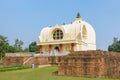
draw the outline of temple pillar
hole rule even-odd
[[[59,45],[60,49],[60,53],[62,53],[62,44]]]
[[[39,50],[41,55],[42,53],[42,46],[40,44],[40,49]]]
[[[52,50],[52,46],[50,44],[49,47],[49,55],[51,51]]]
[[[74,51],[74,43],[72,43],[71,46],[71,50]]]

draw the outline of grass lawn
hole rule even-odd
[[[4,72],[0,72],[0,80],[118,80],[120,79],[116,79],[102,78],[89,78],[77,77],[63,76],[59,76],[53,75],[53,72],[57,71],[57,67],[45,67],[43,68],[29,69],[22,70],[12,71]]]

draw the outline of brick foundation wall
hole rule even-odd
[[[33,57],[27,62],[30,63],[26,65],[32,65],[30,64],[34,63],[36,68],[37,67],[40,65],[45,65],[49,64],[54,65],[58,65],[58,75],[65,75],[76,76],[80,76],[97,77],[111,77],[120,78],[120,53],[111,52],[99,51],[78,51],[80,52],[75,52],[70,54],[66,56],[60,56],[54,57],[56,56],[46,57],[42,56],[36,57],[28,56],[10,57],[12,56],[7,57],[7,56],[3,58],[3,62],[2,60],[4,66],[19,65],[17,64],[22,65],[23,65],[23,63],[31,57]]]
[[[23,65],[23,62],[30,57],[4,57],[2,61],[2,65],[6,66],[10,66]]]
[[[49,64],[48,61],[48,57],[34,57],[34,61],[35,67],[39,67],[39,65],[45,65]]]
[[[48,57],[34,57],[28,56],[30,57],[26,56],[22,57],[21,56],[17,57],[16,56],[12,57],[11,56],[7,57],[7,56],[3,58],[2,63],[3,66],[14,66],[19,65],[32,66],[30,65],[35,64],[35,67],[38,67],[40,65],[47,65],[48,63]],[[25,64],[23,63],[27,60],[29,61],[25,63]],[[32,58],[29,60],[27,59]]]
[[[58,75],[64,75],[77,76],[81,76],[96,77],[111,77],[120,78],[120,53],[111,52],[97,51],[78,51],[80,52],[75,52],[68,55],[69,56],[61,57],[60,59],[60,63],[58,65]]]
[[[60,62],[62,59],[61,60],[62,56],[51,56],[49,57],[48,58],[48,63],[52,65],[56,65],[57,66]]]

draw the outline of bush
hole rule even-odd
[[[0,72],[11,71],[16,70],[27,69],[32,67],[30,66],[12,66],[10,67],[2,67],[0,68]]]

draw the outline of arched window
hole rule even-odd
[[[63,38],[63,34],[62,30],[57,30],[55,31],[54,31],[53,35],[53,39],[56,40],[64,39]]]

